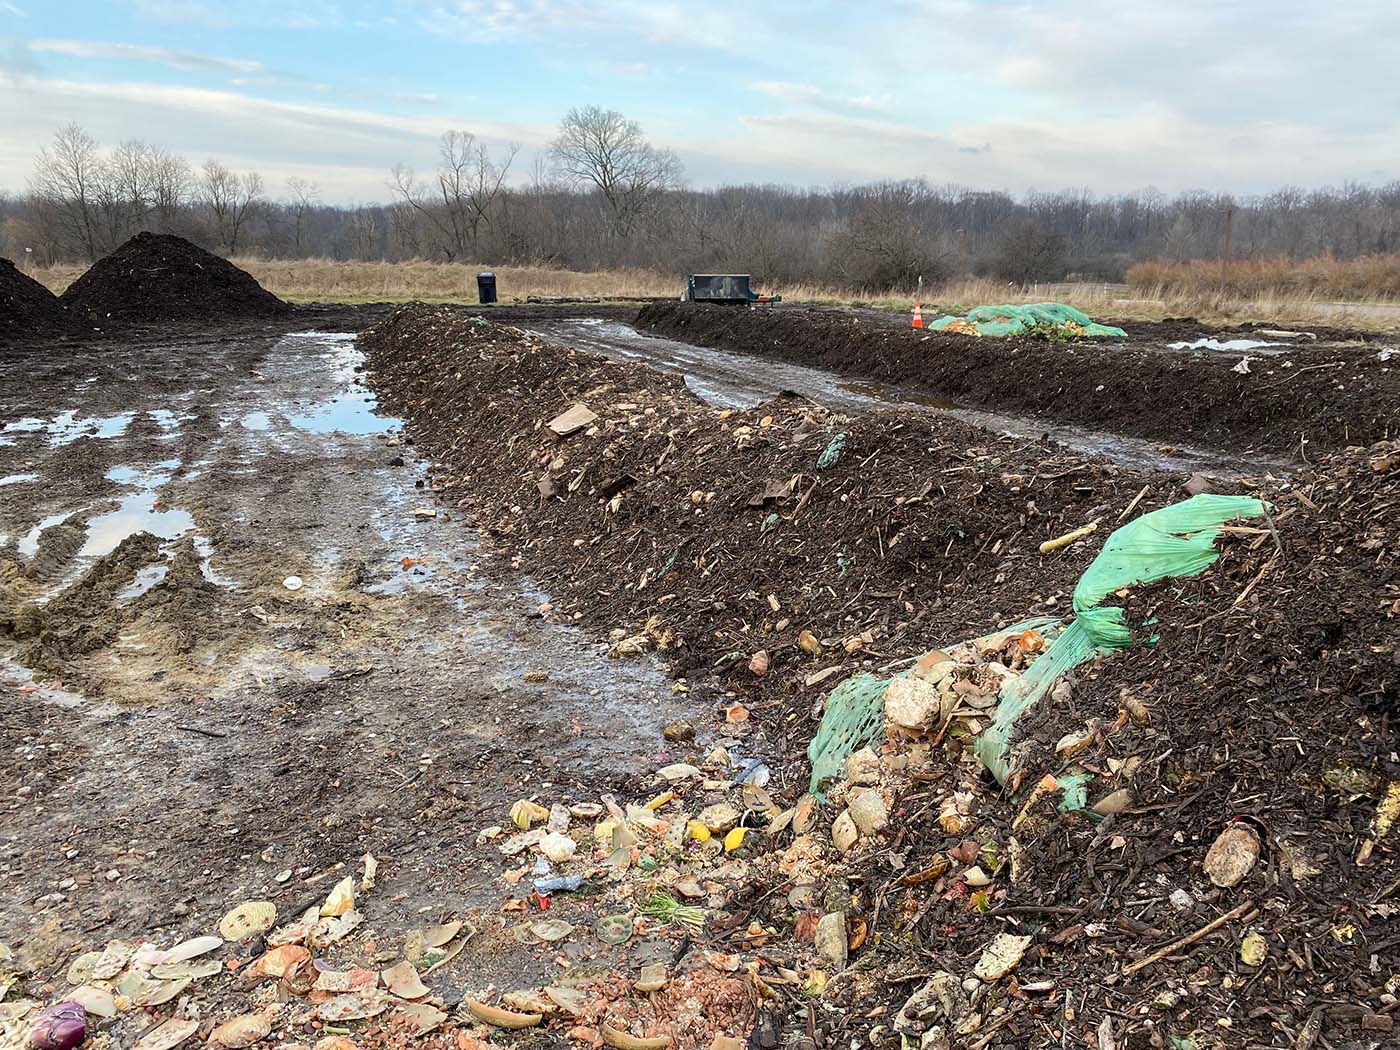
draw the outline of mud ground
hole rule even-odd
[[[238,900],[265,896],[283,909],[328,890],[330,874],[372,852],[382,868],[370,921],[386,934],[484,906],[498,927],[497,864],[482,865],[475,834],[543,783],[590,800],[604,790],[636,791],[639,776],[665,761],[661,725],[696,708],[647,660],[618,665],[587,637],[539,618],[545,597],[492,561],[449,511],[421,521],[426,469],[360,384],[351,334],[377,312],[304,310],[285,324],[180,331],[0,357],[0,855],[0,942],[48,944],[55,961],[115,937],[163,941],[206,932]],[[497,950],[473,951],[472,974],[485,985],[497,969],[528,978],[542,952],[506,938]]]

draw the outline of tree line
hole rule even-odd
[[[0,255],[43,264],[94,261],[140,230],[176,233],[226,255],[355,260],[429,259],[487,265],[543,265],[582,270],[634,267],[673,272],[749,271],[768,284],[821,283],[874,291],[979,274],[1017,283],[1071,279],[1119,281],[1134,262],[1327,257],[1346,260],[1400,250],[1400,181],[1377,187],[1355,183],[1309,190],[1290,187],[1248,198],[1206,192],[1097,195],[1086,189],[1016,196],[911,178],[818,188],[752,184],[688,188],[678,157],[649,143],[637,123],[614,111],[585,106],[565,114],[553,143],[521,171],[519,145],[492,149],[466,129],[443,134],[434,171],[418,173],[400,163],[386,169],[384,200],[355,206],[325,202],[315,182],[294,177],[273,192],[258,171],[236,172],[212,157],[199,165],[160,146],[133,140],[106,149],[77,125],[64,126],[38,154],[25,193],[0,198]]]

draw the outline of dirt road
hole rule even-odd
[[[385,934],[482,905],[499,928],[497,864],[482,865],[477,831],[501,823],[512,800],[547,784],[590,800],[655,768],[666,721],[691,711],[652,662],[611,662],[596,644],[537,617],[544,596],[499,573],[450,509],[424,519],[426,471],[357,379],[359,355],[347,330],[308,330],[305,320],[288,331],[251,328],[0,359],[0,617],[14,634],[0,667],[0,899],[0,941],[51,946],[57,959],[77,940],[96,948],[112,937],[165,940],[205,932],[237,900],[263,896],[281,907],[320,895],[366,852],[379,858],[384,876],[366,920]],[[483,984],[496,966],[527,978],[541,947],[505,938],[494,953],[489,929],[471,964]],[[351,317],[314,320],[347,328]]]

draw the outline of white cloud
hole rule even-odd
[[[943,0],[905,0],[912,25],[938,32],[938,68],[991,81],[1018,93],[1011,105],[1114,113],[1146,102],[1167,106],[1186,116],[1213,124],[1237,124],[1282,116],[1320,124],[1365,122],[1394,110],[1400,102],[1400,83],[1391,73],[1400,32],[1393,0],[1352,0],[1344,5],[1320,5],[1308,0],[1179,0],[1175,4],[1113,0],[1038,0],[1036,4],[958,3],[954,13]],[[883,53],[899,57],[894,36],[886,31]]]
[[[1268,190],[1286,181],[1321,185],[1381,169],[1400,171],[1400,118],[1365,135],[1334,128],[1321,129],[1298,121],[1262,123],[1236,129],[1225,139],[1214,124],[1185,117],[1161,106],[1141,106],[1120,117],[1091,118],[1061,123],[1008,118],[960,123],[939,131],[904,123],[811,113],[744,118],[744,124],[761,130],[762,156],[803,158],[824,182],[837,178],[860,180],[922,175],[936,183],[951,182],[986,189],[1024,190],[1087,186],[1098,192],[1118,192],[1154,186],[1170,192],[1197,188],[1242,192]],[[718,142],[716,152],[733,157],[736,151]]]
[[[337,175],[312,175],[332,193],[338,184],[362,199],[383,195],[381,171],[398,160],[430,168],[440,131],[460,126],[489,138],[544,146],[553,129],[482,121],[456,111],[491,112],[484,100],[464,97],[462,76],[415,62],[417,52],[474,51],[486,62],[509,49],[513,73],[531,86],[523,103],[540,122],[580,102],[579,83],[603,77],[602,102],[639,118],[657,144],[678,150],[695,185],[766,179],[804,184],[917,175],[991,188],[1061,187],[1263,190],[1285,182],[1311,184],[1400,176],[1400,80],[1390,72],[1400,39],[1392,0],[1352,0],[1342,7],[1303,0],[1184,0],[1168,5],[1132,0],[894,0],[883,17],[775,0],[761,18],[736,0],[708,0],[703,9],[666,0],[131,0],[138,12],[170,22],[156,39],[179,47],[58,40],[0,42],[0,187],[22,184],[29,156],[64,121],[75,118],[105,142],[143,136],[200,158],[236,148],[266,170],[322,164]],[[184,73],[149,72],[149,77],[207,84],[209,71],[235,82],[226,92],[171,85],[45,80],[32,59],[42,53],[152,63]],[[276,72],[249,58],[209,55],[197,34],[203,26],[236,26],[248,32],[202,34],[258,56],[256,31],[331,25],[355,38],[309,33],[299,39],[307,80]],[[761,93],[764,115],[734,122],[731,108],[744,91]],[[251,86],[275,83],[297,102],[254,98]],[[379,47],[379,22],[394,19],[394,47]]]
[[[176,49],[127,43],[111,43],[81,40],[40,38],[28,41],[28,47],[31,51],[85,58],[130,60],[158,64],[181,70],[203,70],[228,71],[243,74],[264,73],[268,70],[258,61],[215,56]]]
[[[321,183],[327,200],[387,199],[386,179],[389,168],[399,161],[424,169],[436,163],[437,139],[448,128],[465,128],[477,134],[494,150],[509,140],[538,148],[549,139],[553,129],[478,120],[465,114],[406,116],[325,104],[273,100],[230,91],[137,82],[91,83],[67,80],[30,78],[0,83],[0,112],[7,113],[5,133],[0,136],[0,187],[19,189],[30,171],[33,154],[63,122],[76,121],[101,142],[110,144],[134,137],[154,141],[199,162],[212,155],[236,167],[257,169],[272,179],[295,173]]]
[[[562,34],[597,33],[612,39],[637,39],[651,43],[703,49],[727,49],[752,32],[752,12],[733,0],[711,0],[702,10],[689,5],[653,0],[615,0],[607,4],[582,0],[434,0],[406,0],[409,7],[416,9],[415,24],[429,32],[471,44],[524,36],[563,40]]]
[[[750,85],[753,90],[777,98],[837,113],[866,112],[876,112],[888,109],[888,102],[878,100],[869,95],[855,96],[844,96],[834,95],[815,85],[782,81],[755,81]]]

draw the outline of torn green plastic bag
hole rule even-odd
[[[1003,686],[993,723],[979,735],[974,752],[1001,784],[1009,777],[1008,746],[1013,727],[1019,717],[1041,700],[1057,680],[1074,667],[1098,655],[1127,647],[1131,635],[1122,608],[1101,605],[1107,596],[1124,587],[1147,584],[1171,577],[1197,576],[1216,561],[1219,555],[1214,546],[1221,524],[1237,518],[1256,517],[1266,513],[1266,505],[1254,498],[1201,494],[1179,503],[1148,513],[1114,531],[1095,560],[1081,576],[1072,595],[1075,618],[1025,673]]]
[[[1029,629],[1041,630],[1050,645],[1024,674],[1004,685],[993,723],[979,735],[975,754],[1002,784],[1009,776],[1008,743],[1016,720],[1039,701],[1066,672],[1097,655],[1126,647],[1131,639],[1122,609],[1101,604],[1107,596],[1124,587],[1147,584],[1169,577],[1191,577],[1205,570],[1219,557],[1214,545],[1221,525],[1232,519],[1264,515],[1267,506],[1254,498],[1204,494],[1142,516],[1114,531],[1093,563],[1081,575],[1073,595],[1074,620],[1056,635],[1057,618],[1036,618],[976,639],[984,643]],[[862,674],[840,684],[830,694],[822,722],[807,751],[812,764],[810,790],[820,798],[827,783],[843,774],[845,759],[856,750],[879,739],[884,727],[883,696],[891,681],[912,672],[912,667],[890,677]]]
[[[824,796],[826,785],[844,775],[846,758],[859,749],[880,739],[884,731],[884,695],[891,681],[912,674],[914,661],[910,659],[907,669],[888,676],[861,674],[846,680],[831,690],[821,723],[807,750],[812,769],[809,790],[820,798]],[[989,647],[1000,639],[1032,629],[1050,633],[1060,623],[1056,617],[1037,617],[974,640]]]
[[[1120,328],[1098,324],[1081,311],[1062,303],[1047,302],[1027,305],[992,305],[975,308],[963,317],[949,315],[934,320],[929,327],[939,331],[950,329],[966,332],[970,329],[980,336],[1002,337],[1036,331],[1050,331],[1065,336],[1126,337],[1126,333]]]

